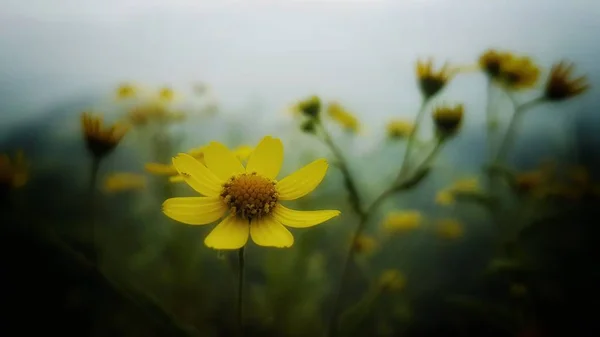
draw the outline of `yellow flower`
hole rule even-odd
[[[457,131],[461,124],[463,117],[463,104],[457,104],[454,106],[440,106],[434,109],[433,113],[433,117],[438,135],[444,137],[453,135]]]
[[[390,121],[387,125],[387,136],[392,139],[405,138],[409,136],[412,131],[414,127],[414,123],[404,120],[395,119]]]
[[[455,201],[454,196],[451,190],[447,189],[443,189],[439,191],[438,191],[436,195],[435,202],[440,205],[444,206],[448,206],[454,204]]]
[[[365,235],[359,235],[356,239],[356,240],[353,244],[353,248],[356,252],[364,254],[371,254],[377,247],[377,241],[373,237]]]
[[[529,89],[535,86],[540,74],[540,70],[529,57],[512,57],[502,64],[500,75],[500,80],[507,88],[515,90],[525,89]]]
[[[492,49],[490,49],[480,56],[479,61],[479,65],[483,70],[489,77],[494,79],[498,79],[501,73],[501,69],[503,68],[504,64],[510,60],[514,57],[511,53],[507,52],[502,52]]]
[[[231,151],[221,143],[211,142],[204,151],[206,166],[188,154],[180,154],[173,158],[173,164],[186,183],[203,196],[174,198],[167,199],[163,204],[163,212],[172,219],[189,225],[205,225],[223,219],[204,240],[207,246],[216,249],[237,249],[243,247],[250,237],[258,246],[289,247],[293,245],[294,239],[292,235],[284,226],[303,228],[314,226],[339,215],[340,211],[334,210],[304,211],[292,210],[282,205],[280,201],[297,199],[309,193],[317,187],[324,177],[328,166],[327,161],[323,159],[317,160],[279,181],[275,180],[283,161],[283,146],[280,140],[267,136],[258,145],[251,155],[245,168]]]
[[[440,237],[446,239],[455,239],[460,238],[463,234],[464,230],[463,229],[462,223],[455,219],[448,218],[450,219],[443,219],[438,221],[437,226],[437,232]]]
[[[129,83],[123,83],[117,88],[116,95],[118,99],[126,99],[135,97],[137,93],[137,91],[136,87]]]
[[[234,151],[234,152],[237,157],[241,162],[245,162],[250,156],[253,150],[254,149],[250,146],[246,145],[239,145]]]
[[[22,151],[17,151],[12,161],[8,154],[0,154],[0,191],[5,192],[13,188],[19,188],[25,185],[28,180],[28,165]]]
[[[108,176],[105,180],[104,184],[104,188],[105,192],[109,193],[113,193],[132,190],[137,190],[145,188],[146,184],[146,179],[143,175],[128,173],[115,173]]]
[[[453,74],[449,69],[447,62],[438,72],[433,71],[432,66],[433,61],[431,59],[425,62],[419,60],[416,67],[418,80],[421,92],[427,99],[432,97],[441,91],[448,81]]]
[[[382,225],[384,230],[389,233],[404,233],[412,230],[418,228],[421,224],[423,219],[421,213],[418,211],[391,211],[384,220]]]
[[[574,63],[568,63],[563,61],[553,66],[551,72],[550,76],[545,89],[545,96],[548,100],[555,101],[564,100],[578,95],[589,89],[589,85],[585,76],[583,76],[573,79],[570,78],[574,67]]]
[[[81,118],[84,136],[87,147],[91,154],[97,158],[101,158],[113,151],[115,147],[119,144],[128,129],[127,125],[121,124],[115,124],[107,128],[103,128],[103,122],[102,117],[94,116],[89,113],[83,113]]]
[[[380,276],[378,281],[381,289],[387,291],[393,292],[396,291],[400,291],[404,289],[407,283],[406,278],[401,272],[395,269],[388,269],[383,272]]]
[[[463,193],[476,192],[480,190],[480,186],[479,181],[477,177],[470,177],[466,178],[463,178],[456,181],[451,185],[451,190],[454,192]]]
[[[162,102],[168,103],[173,101],[175,97],[175,94],[172,88],[166,87],[162,87],[164,88],[159,89],[158,96],[159,100]]]
[[[294,111],[303,113],[304,115],[310,118],[318,118],[321,108],[321,99],[317,96],[312,96],[308,98],[297,103],[293,109]]]
[[[349,131],[356,133],[358,132],[360,127],[358,119],[340,104],[336,102],[331,102],[328,106],[327,112],[330,117],[344,128]]]

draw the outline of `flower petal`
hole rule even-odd
[[[179,197],[167,199],[162,206],[163,213],[172,219],[186,224],[195,225],[202,225],[211,223],[217,220],[223,216],[227,210],[226,206],[219,197]]]
[[[287,229],[272,216],[267,216],[252,222],[250,226],[250,232],[252,239],[257,245],[262,246],[283,248],[292,246],[294,242],[294,237]]]
[[[238,249],[244,246],[248,240],[250,227],[248,221],[239,218],[234,215],[230,215],[215,227],[205,239],[204,244],[210,248],[219,249]]]
[[[313,191],[320,183],[323,179],[329,165],[325,159],[318,159],[300,169],[279,181],[276,186],[279,193],[279,200],[295,200]]]
[[[235,175],[245,172],[244,167],[232,151],[222,144],[217,142],[211,142],[204,150],[204,158],[206,165],[216,176],[225,181]]]
[[[272,179],[276,178],[282,166],[284,153],[283,146],[280,139],[266,136],[261,141],[256,148],[251,154],[246,167],[246,172],[255,172],[267,178]]]
[[[172,159],[172,161],[174,166],[180,175],[183,176],[184,181],[200,194],[211,197],[218,196],[222,191],[222,187],[223,181],[216,176],[205,166],[196,159],[188,154],[181,153]]]
[[[274,209],[273,214],[274,218],[281,223],[286,226],[298,228],[304,228],[317,225],[339,215],[341,211],[333,210],[302,211],[289,209],[278,203]]]

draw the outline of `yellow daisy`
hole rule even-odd
[[[267,136],[263,138],[251,155],[245,168],[232,151],[219,142],[212,142],[205,148],[204,155],[205,165],[190,155],[183,153],[173,158],[173,164],[186,183],[203,196],[170,198],[163,203],[163,212],[172,219],[189,225],[202,225],[209,224],[223,218],[205,239],[204,243],[209,247],[216,249],[238,249],[244,246],[250,236],[257,245],[275,247],[291,247],[294,242],[293,236],[284,226],[302,228],[314,226],[339,215],[339,210],[300,211],[290,209],[282,205],[280,201],[297,199],[311,192],[320,184],[326,173],[328,166],[326,159],[318,159],[279,181],[275,180],[283,162],[283,145],[279,139]]]

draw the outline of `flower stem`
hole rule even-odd
[[[355,181],[349,169],[347,161],[327,130],[320,120],[316,120],[323,136],[322,140],[329,148],[333,154],[342,173],[344,181],[344,184],[349,194],[350,203],[353,209],[361,218],[364,217],[365,213],[363,209],[362,202],[360,195],[358,192]]]
[[[94,156],[92,162],[90,170],[89,191],[89,214],[90,214],[88,238],[90,243],[90,260],[95,266],[98,260],[96,242],[96,186],[98,177],[98,173],[100,164],[102,158]]]
[[[499,164],[503,161],[513,145],[515,141],[518,125],[523,116],[525,112],[538,105],[544,101],[544,97],[542,96],[516,106],[514,113],[511,118],[505,135],[500,146],[496,158],[495,156],[494,164]],[[508,95],[510,96],[512,100],[512,96]]]
[[[420,124],[421,124],[425,114],[427,104],[429,100],[428,98],[424,98],[421,103],[420,107],[418,111],[414,126],[409,134],[406,147],[401,166],[400,172],[397,177],[396,181],[400,181],[402,179],[409,167],[408,163],[409,163],[410,154],[414,145]]]
[[[244,278],[245,256],[244,246],[238,250],[238,261],[239,265],[238,272],[238,281],[237,304],[237,320],[239,332],[239,336],[244,336],[243,317],[243,290]]]

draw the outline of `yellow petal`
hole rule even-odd
[[[223,216],[227,210],[226,206],[219,197],[179,197],[167,199],[162,205],[163,213],[174,220],[187,224],[194,225],[202,225],[211,223],[217,220]]]
[[[281,223],[286,226],[298,228],[304,228],[314,226],[319,224],[339,215],[341,211],[333,210],[302,211],[289,209],[278,203],[273,212],[274,218]]]
[[[245,170],[241,163],[237,158],[227,147],[220,143],[216,142],[212,142],[204,149],[204,159],[208,168],[218,177],[222,180],[227,180],[231,177],[245,172]]]
[[[180,175],[174,175],[176,176],[169,177],[169,181],[173,183],[185,182],[184,181],[184,177]]]
[[[262,246],[282,248],[292,246],[294,242],[294,239],[291,233],[280,223],[273,217],[267,216],[252,222],[250,228],[250,234],[253,240],[257,245]]]
[[[181,176],[183,176],[184,181],[200,194],[211,197],[217,196],[221,193],[223,182],[206,167],[190,155],[181,152],[180,154],[173,158],[173,165]]]
[[[158,163],[148,163],[144,165],[146,171],[153,174],[162,175],[173,175],[177,174],[177,170],[171,165],[167,165]]]
[[[247,221],[239,218],[234,215],[230,215],[215,227],[205,239],[205,245],[211,248],[218,249],[238,249],[244,246],[248,240],[250,227]]]
[[[279,200],[295,200],[309,193],[315,189],[323,179],[326,173],[328,166],[326,159],[318,159],[300,169],[278,182],[276,186],[279,193]]]
[[[251,154],[246,167],[246,172],[255,172],[269,179],[274,179],[280,171],[283,161],[284,152],[282,143],[281,143],[280,139],[268,136],[263,138],[256,148]]]

